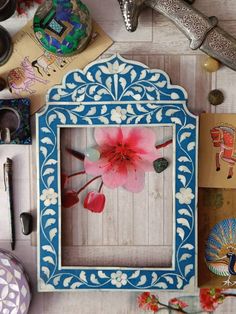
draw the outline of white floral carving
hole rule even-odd
[[[192,190],[191,188],[180,188],[179,192],[177,194],[176,192],[176,197],[179,201],[180,204],[185,204],[189,205],[194,197],[194,193],[193,195]]]
[[[40,195],[40,200],[44,202],[44,204],[46,207],[52,205],[50,204],[54,205],[57,204],[57,199],[58,195],[54,190],[53,188],[48,188],[50,189],[44,189],[42,192],[41,197]]]
[[[123,286],[127,284],[127,274],[120,272],[122,271],[117,271],[116,273],[112,273],[111,276],[111,284],[116,286],[117,288],[121,288]]]
[[[122,71],[124,71],[126,64],[124,63],[119,64],[118,60],[117,59],[114,63],[108,62],[107,62],[106,66],[100,66],[100,70],[101,69],[103,73],[108,74],[115,74],[122,73]]]
[[[111,110],[111,120],[119,124],[126,119],[126,110],[121,108],[122,107],[118,106],[116,108]]]

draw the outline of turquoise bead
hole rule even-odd
[[[100,153],[97,149],[93,148],[87,148],[86,152],[85,153],[86,156],[90,161],[95,162],[99,160],[100,158]]]

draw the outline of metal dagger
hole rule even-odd
[[[190,48],[194,50],[199,49],[234,70],[236,70],[236,39],[218,26],[218,20],[216,16],[208,17],[206,16],[194,8],[183,0],[118,0],[121,9],[125,24],[127,30],[132,32],[136,30],[138,23],[138,17],[144,6],[148,6],[169,18],[186,36],[190,41]]]

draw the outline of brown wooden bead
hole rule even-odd
[[[208,72],[212,73],[213,72],[217,72],[215,71],[219,70],[220,66],[220,62],[215,59],[211,57],[209,57],[204,61],[203,66],[203,68]]]
[[[221,90],[216,89],[214,90],[213,90],[209,93],[208,98],[209,102],[213,105],[216,106],[222,104],[224,101],[224,95]]]

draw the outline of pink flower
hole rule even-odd
[[[101,193],[92,191],[90,192],[88,192],[84,201],[84,208],[86,208],[93,212],[100,213],[103,211],[105,204],[105,195]]]
[[[201,288],[200,291],[200,301],[202,309],[207,312],[211,312],[215,311],[218,306],[224,301],[225,297],[223,293],[222,294],[223,290],[215,288],[209,289],[211,288]]]
[[[143,292],[142,294],[138,296],[138,300],[137,298],[139,308],[146,311],[153,311],[154,313],[158,312],[159,308],[158,303],[158,299],[155,295],[151,295],[151,293],[149,292]]]
[[[177,309],[185,309],[183,308],[188,307],[188,304],[187,303],[180,300],[176,298],[174,298],[170,300],[169,303],[170,305]]]
[[[122,186],[129,191],[134,192],[139,192],[144,188],[145,172],[153,170],[153,161],[157,159],[158,155],[155,145],[155,134],[151,129],[142,127],[113,127],[109,128],[96,128],[94,136],[97,143],[100,154],[100,159],[94,163],[87,158],[84,159],[84,165],[86,173],[93,175],[101,175],[104,185],[112,189]]]

